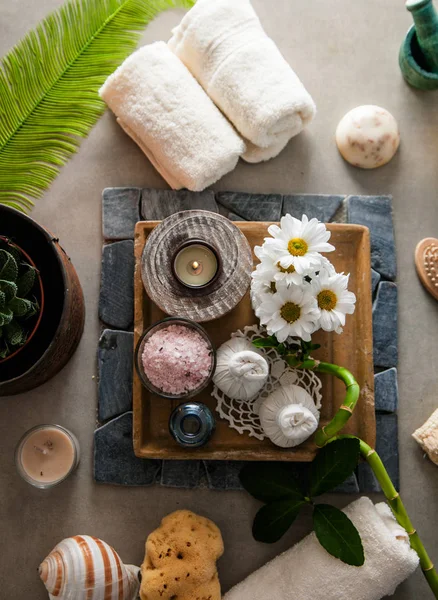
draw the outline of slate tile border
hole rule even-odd
[[[135,222],[140,219],[159,220],[181,210],[204,208],[221,214],[235,221],[257,220],[275,221],[288,212],[299,219],[303,213],[327,222],[350,222],[368,225],[371,234],[374,353],[375,363],[375,394],[377,429],[377,448],[395,485],[399,486],[399,472],[397,410],[398,399],[397,378],[397,298],[395,245],[392,215],[392,200],[390,196],[356,196],[297,194],[289,195],[207,191],[196,193],[185,190],[179,191],[131,188],[106,188],[103,193],[103,228],[105,244],[103,251],[102,274],[99,314],[106,327],[99,342],[99,428],[95,431],[94,474],[96,482],[120,485],[150,485],[157,483],[168,487],[191,488],[206,486],[211,489],[230,490],[241,489],[238,475],[243,463],[231,461],[163,461],[137,459],[132,451],[132,414],[126,390],[132,383],[132,359],[121,357],[113,343],[120,339],[122,347],[131,336],[133,297],[133,242]],[[357,472],[335,491],[349,493],[380,491],[380,486],[366,463],[359,465]],[[111,395],[112,386],[121,395],[115,399]]]

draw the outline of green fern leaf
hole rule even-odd
[[[104,111],[105,105],[98,95],[98,90],[108,76],[135,49],[141,30],[160,12],[176,5],[190,7],[194,0],[71,0],[40,23],[35,30],[30,31],[0,62],[0,202],[26,212],[33,206],[32,200],[41,196],[58,174],[59,169],[78,148],[81,138],[85,137]]]

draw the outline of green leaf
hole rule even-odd
[[[254,520],[253,527],[253,536],[258,541],[266,543],[273,543],[277,541],[284,535],[295,520],[301,509],[307,503],[297,498],[289,498],[270,503],[262,507],[258,512]]]
[[[8,281],[4,280],[0,280],[0,291],[4,293],[5,295],[5,299],[7,305],[16,295],[17,291],[17,286],[15,283]]]
[[[192,0],[70,0],[42,21],[35,29],[30,31],[1,61],[0,69],[0,203],[25,211],[33,206],[32,198],[40,197],[57,175],[61,167],[79,147],[80,139],[86,137],[92,127],[105,110],[105,105],[98,95],[98,90],[107,78],[136,47],[142,29],[161,11],[176,6],[192,6]]]
[[[365,560],[363,547],[359,533],[354,525],[348,517],[340,510],[333,506],[323,504],[319,504],[314,507],[313,520],[315,533],[320,543],[330,554],[348,564],[354,566],[359,566],[363,565]]]
[[[240,480],[245,490],[255,498],[266,503],[288,497],[298,499],[304,501],[304,495],[294,473],[285,466],[277,463],[253,463],[245,466],[240,473]]]
[[[15,317],[24,317],[33,310],[33,304],[30,300],[16,297],[7,304],[12,311]]]
[[[22,298],[25,298],[32,290],[35,282],[36,276],[36,269],[30,266],[23,272],[24,273],[18,277],[17,282],[17,295]]]
[[[26,334],[24,330],[21,326],[17,321],[13,320],[12,322],[4,327],[6,340],[13,346],[20,346],[24,344],[26,340]]]
[[[262,348],[275,348],[280,345],[279,344],[278,340],[273,336],[269,336],[267,337],[255,338],[252,343],[255,347]]]
[[[359,457],[359,450],[360,446],[358,438],[345,438],[329,443],[321,449],[312,463],[310,475],[310,485],[309,496],[316,496],[331,490],[345,481],[346,478],[353,472],[357,465]]]
[[[15,282],[17,278],[18,272],[18,267],[16,262],[13,256],[9,252],[0,249],[0,280],[5,280],[11,282]]]
[[[13,314],[11,310],[7,307],[6,307],[1,311],[0,312],[0,327],[4,327],[3,326],[8,324],[12,321],[13,317]]]

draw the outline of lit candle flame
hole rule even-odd
[[[196,261],[195,260],[192,264],[192,268],[193,270],[197,270],[199,267],[199,263]]]

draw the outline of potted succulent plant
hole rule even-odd
[[[44,306],[44,292],[41,277],[31,257],[22,249],[6,237],[0,235],[0,362],[4,362],[16,356],[32,339],[40,324]]]
[[[68,361],[77,347],[83,331],[85,314],[83,293],[77,274],[69,258],[60,245],[58,239],[28,216],[10,207],[0,206],[0,396],[22,393],[43,383],[55,375]]]

